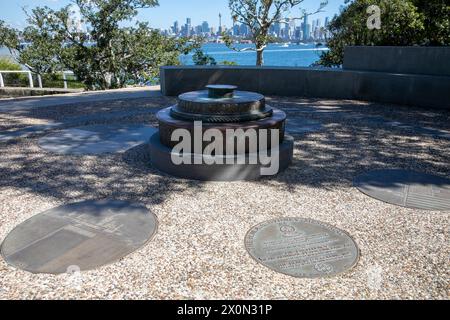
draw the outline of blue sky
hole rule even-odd
[[[172,25],[175,20],[185,23],[187,17],[192,18],[192,24],[197,25],[206,20],[213,26],[218,26],[218,14],[222,12],[223,20],[223,24],[228,26],[232,25],[228,7],[228,0],[159,0],[160,6],[156,8],[147,9],[143,10],[139,13],[138,20],[145,21],[149,21],[152,27],[159,28],[167,28]],[[5,21],[15,27],[22,28],[25,24],[25,15],[22,10],[22,6],[30,9],[36,6],[48,6],[56,9],[70,3],[70,0],[5,0],[1,0],[2,6],[0,13],[0,19]],[[344,3],[344,0],[330,0],[328,5],[325,9],[327,12],[315,15],[323,21],[325,16],[332,16],[339,11],[339,7]],[[321,0],[305,0],[302,7],[310,11],[316,10]],[[295,10],[291,15],[295,17]]]

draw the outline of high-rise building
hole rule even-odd
[[[250,35],[249,27],[245,24],[241,24],[239,33],[240,33],[241,36],[246,37]]]
[[[299,40],[303,39],[303,35],[302,28],[300,27],[296,27],[295,29],[295,33],[294,38],[298,40]]]
[[[233,27],[233,36],[240,36],[240,26],[238,24],[234,24]]]
[[[280,37],[281,33],[281,23],[277,22],[274,25],[274,33],[276,37]]]
[[[191,25],[191,18],[187,18],[185,26],[185,35],[186,37],[190,37],[191,35],[192,26]]]
[[[173,33],[176,35],[178,35],[180,33],[179,22],[177,21],[175,21],[172,28],[173,29]]]
[[[287,18],[286,22],[284,26],[284,31],[283,38],[287,40],[290,40],[293,36],[295,28],[295,24],[294,20]]]
[[[321,22],[320,19],[316,19],[313,27],[311,31],[312,31],[312,37],[316,40],[318,40],[322,38]]]
[[[202,32],[205,33],[209,33],[210,31],[209,23],[206,21],[205,20],[202,24]]]
[[[327,28],[328,28],[328,27],[330,23],[330,18],[328,17],[325,18],[325,22],[324,24],[325,30],[322,36],[325,39],[329,37],[330,33]]]
[[[219,27],[218,31],[219,35],[222,34],[223,30],[224,32],[222,25],[222,16],[220,12],[219,14]]]
[[[309,16],[305,15],[303,23],[303,39],[304,41],[308,41],[309,40],[309,36],[310,32],[309,31],[308,26],[311,26],[308,23],[308,17]]]
[[[295,31],[296,27],[296,21],[293,19],[291,19],[289,23],[292,35]]]

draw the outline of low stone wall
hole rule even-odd
[[[188,91],[200,90],[209,84],[229,84],[238,86],[240,90],[254,91],[265,95],[294,96],[316,98],[351,99],[425,107],[450,109],[450,76],[407,74],[339,69],[328,69],[287,67],[247,67],[225,66],[176,66],[172,67],[162,67],[160,71],[162,94],[169,96],[175,96]]]
[[[55,94],[73,93],[82,92],[82,89],[67,89],[37,88],[6,87],[2,87],[0,90],[0,99],[3,98],[24,97],[31,96],[56,95]]]
[[[450,76],[450,47],[415,47],[369,46],[350,46],[345,48],[344,61],[343,69],[350,70],[367,71],[395,73],[446,76]]]

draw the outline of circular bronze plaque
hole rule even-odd
[[[88,270],[114,262],[140,248],[152,238],[157,228],[157,218],[143,205],[120,201],[110,200],[88,201],[66,205],[49,210],[33,217],[16,227],[6,238],[1,247],[1,254],[7,263],[18,268],[35,273],[59,274],[68,272],[72,267],[78,270]]]
[[[297,218],[281,218],[261,223],[251,229],[246,236],[245,243],[247,250],[256,261],[273,270],[290,276],[302,278],[314,278],[337,275],[350,269],[356,264],[359,258],[359,250],[355,242],[346,232],[325,223],[309,219]]]
[[[354,181],[354,186],[363,193],[375,199],[391,204],[414,209],[430,210],[435,211],[446,211],[450,210],[450,180],[442,177],[417,172],[398,169],[393,169],[389,170],[377,170],[368,172],[357,177]]]

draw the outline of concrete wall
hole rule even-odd
[[[290,96],[298,96],[316,98],[351,99],[426,107],[450,109],[450,76],[445,76],[387,73],[349,70],[284,67],[251,67],[219,66],[199,67],[191,66],[161,67],[161,90],[164,95],[175,96],[185,92],[202,89],[208,84],[228,84],[237,85],[240,90],[255,91],[267,95]]]
[[[350,46],[345,49],[343,69],[350,70],[384,72],[393,73],[450,76],[450,47],[391,47],[369,46]]]

